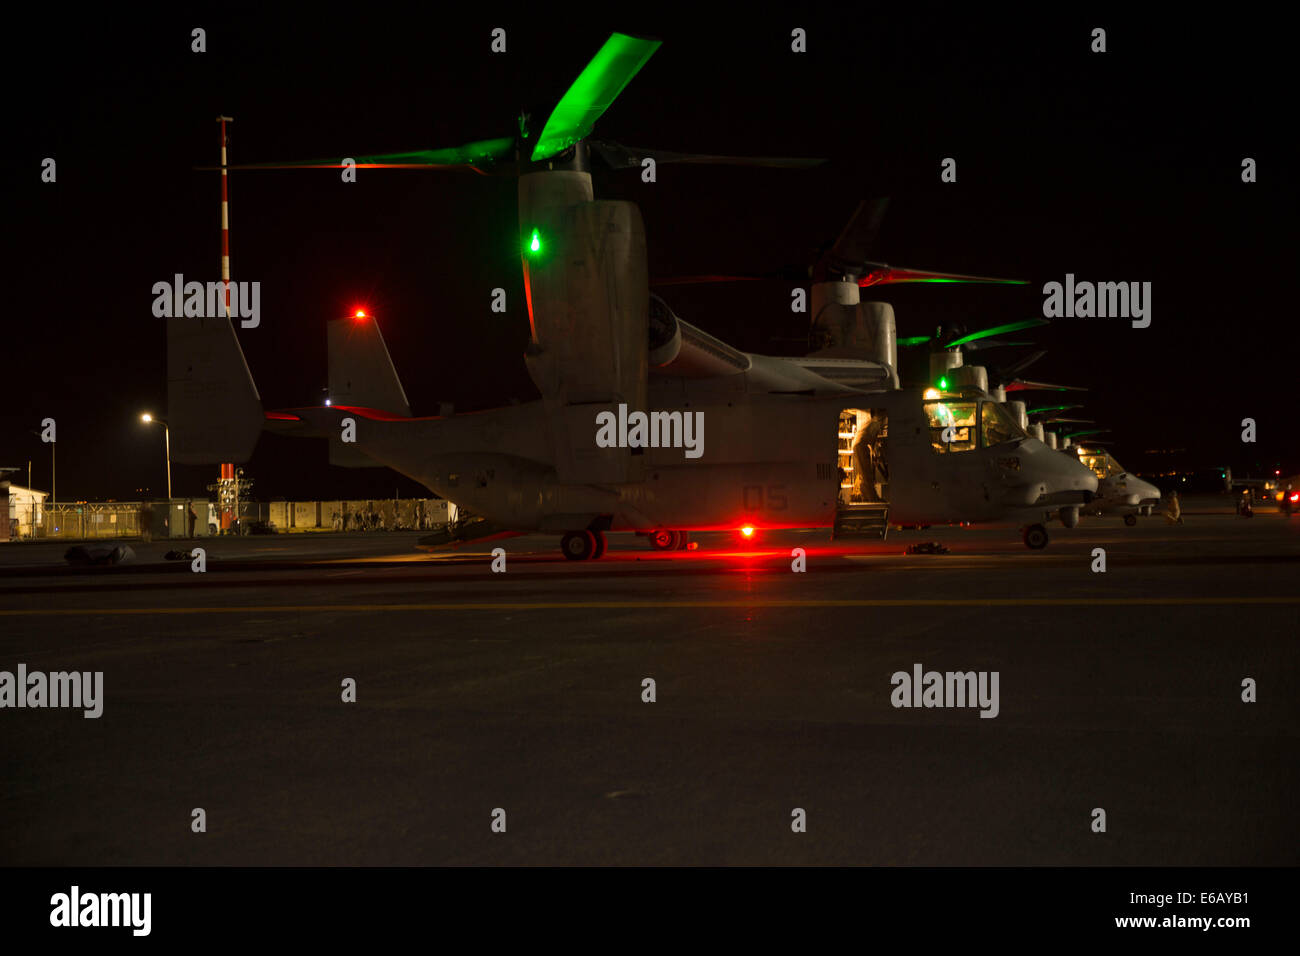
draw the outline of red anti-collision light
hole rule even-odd
[[[747,525],[741,528],[741,532],[744,537],[748,538],[753,536],[755,530],[753,526]]]
[[[364,310],[357,310],[355,313],[355,318],[360,319],[365,318],[366,314]]]

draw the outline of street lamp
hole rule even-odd
[[[163,425],[165,434],[166,463],[167,469],[167,482],[168,500],[170,501],[172,497],[172,489],[170,465],[170,452],[169,429],[167,424],[164,420],[156,418],[149,413],[143,413],[141,416],[141,421],[147,424],[156,423]]]

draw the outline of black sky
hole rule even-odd
[[[1064,278],[1153,282],[1153,325],[1138,331],[1121,319],[1061,321],[1033,337],[1049,349],[1033,376],[1090,386],[1085,416],[1112,428],[1118,457],[1141,468],[1147,448],[1186,448],[1182,463],[1300,470],[1290,419],[1296,247],[1292,97],[1286,37],[1267,24],[1126,13],[876,12],[866,4],[810,13],[797,4],[660,18],[649,7],[492,7],[485,13],[426,4],[413,7],[205,8],[196,13],[118,11],[97,21],[33,7],[11,16],[4,180],[10,320],[4,340],[5,400],[0,408],[0,465],[33,465],[34,485],[49,489],[49,451],[33,434],[45,416],[58,421],[59,498],[134,497],[136,487],[163,492],[161,434],[137,423],[140,411],[165,408],[164,327],[150,312],[155,281],[219,276],[219,177],[192,167],[216,162],[218,113],[233,115],[232,163],[420,149],[509,134],[521,108],[540,121],[612,29],[657,36],[666,42],[597,126],[600,135],[633,145],[702,152],[825,156],[830,162],[810,172],[662,166],[657,184],[597,167],[597,195],[637,201],[647,224],[652,275],[766,271],[808,262],[865,197],[892,196],[881,252],[892,264],[1031,279],[1025,288],[935,286],[887,289],[903,335],[925,334],[939,320],[988,325],[1042,314],[1042,283]],[[417,415],[434,413],[440,400],[468,410],[535,396],[521,359],[526,333],[513,180],[458,173],[364,171],[348,186],[332,171],[237,172],[231,176],[232,277],[262,282],[262,327],[239,334],[267,408],[315,403],[325,382],[324,322],[359,304],[376,312]],[[807,319],[790,314],[788,284],[674,288],[665,295],[682,317],[747,350],[795,353]],[[390,471],[329,469],[323,445],[264,436],[249,469],[260,497],[420,493]],[[200,494],[214,469],[175,468],[176,494]],[[791,28],[808,30],[809,53],[789,52]],[[1259,444],[1241,445],[1242,418],[1257,419]],[[489,311],[490,290],[507,289],[509,314]],[[1107,28],[1108,53],[1088,52],[1094,26]],[[940,159],[957,158],[958,182],[939,182]],[[57,158],[58,183],[40,183],[41,159]],[[508,53],[489,53],[489,32],[506,28]],[[1257,159],[1259,183],[1241,183],[1241,159]],[[206,28],[208,53],[191,53],[191,29]]]

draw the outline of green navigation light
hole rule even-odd
[[[541,245],[539,231],[535,228],[532,233],[531,240],[529,244],[529,251],[535,254],[541,251]]]
[[[949,387],[949,380],[945,377],[941,377],[936,384],[941,391],[946,391]]]

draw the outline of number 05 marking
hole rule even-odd
[[[742,502],[745,511],[781,511],[787,508],[788,502],[785,492],[785,487],[783,483],[767,485],[766,493],[762,485],[749,485],[743,486]]]

